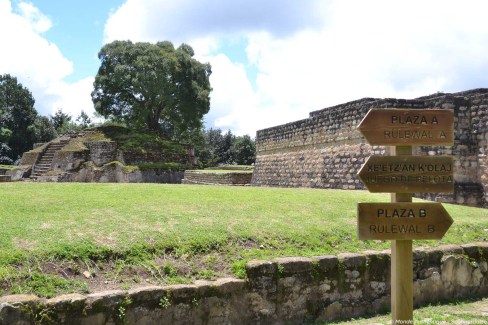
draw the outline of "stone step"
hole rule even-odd
[[[34,166],[30,178],[33,180],[38,180],[38,176],[39,177],[45,176],[46,173],[51,170],[51,166],[54,158],[57,152],[61,150],[65,145],[69,143],[69,140],[62,140],[56,143],[50,143],[46,149],[41,155],[39,160]]]

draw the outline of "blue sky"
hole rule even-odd
[[[67,0],[0,0],[0,42],[4,50],[0,52],[0,74],[10,73],[32,92],[36,101],[36,109],[43,115],[51,115],[59,108],[75,117],[83,110],[91,115],[94,111],[90,96],[94,77],[100,64],[96,54],[104,44],[119,39],[152,42],[170,40],[177,46],[183,42],[192,45],[197,60],[212,63],[212,79],[211,110],[205,117],[207,127],[230,129],[235,133],[255,135],[256,130],[305,118],[311,111],[365,97],[413,98],[439,92],[454,92],[488,86],[488,19],[484,16],[488,10],[488,2],[481,0],[456,1],[452,0],[408,1],[382,0],[88,0],[81,1]]]
[[[115,11],[123,2],[123,0],[93,0],[73,1],[51,0],[38,0],[30,2],[48,17],[52,20],[52,27],[43,35],[51,42],[57,44],[64,56],[74,63],[74,67],[73,73],[66,77],[66,81],[75,81],[96,74],[100,62],[96,56],[98,52],[103,44],[103,36],[105,24],[109,16],[110,12]]]

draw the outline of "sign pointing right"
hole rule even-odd
[[[439,203],[358,203],[358,236],[360,240],[378,239],[381,240],[414,240],[441,239],[447,231],[453,222],[453,220],[443,206]]]

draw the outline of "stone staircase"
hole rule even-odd
[[[37,162],[34,166],[32,170],[31,178],[36,178],[45,175],[48,171],[52,170],[52,164],[55,154],[65,146],[70,140],[61,140],[58,142],[53,142],[49,143],[45,151],[41,155]]]

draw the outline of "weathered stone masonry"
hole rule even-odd
[[[455,118],[455,146],[437,146],[415,147],[415,155],[453,155],[455,162],[455,193],[447,195],[421,195],[433,200],[471,205],[486,206],[488,202],[488,89],[484,88],[451,94],[436,94],[411,100],[399,99],[383,99],[367,98],[311,112],[309,118],[302,120],[258,131],[256,138],[257,157],[252,184],[258,186],[303,187],[341,189],[365,189],[356,174],[369,155],[385,154],[385,146],[370,146],[356,129],[360,122],[371,108],[398,108],[427,109],[436,108],[453,110]]]
[[[251,261],[246,265],[247,279],[221,279],[213,282],[203,281],[190,285],[176,285],[163,287],[153,286],[134,289],[127,291],[110,291],[85,295],[71,294],[45,300],[32,295],[16,295],[0,297],[0,324],[67,324],[72,325],[133,324],[142,325],[170,324],[174,325],[193,324],[275,325],[284,324],[310,324],[362,316],[390,310],[390,254],[386,251],[360,254],[343,253],[336,256],[330,255],[313,258],[280,258],[273,261]],[[452,245],[427,249],[415,249],[414,254],[414,302],[416,306],[447,300],[480,297],[488,295],[488,245],[483,243],[458,246]]]

